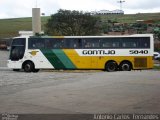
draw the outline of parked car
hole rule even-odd
[[[160,53],[158,52],[154,52],[154,59],[156,60],[160,59]]]
[[[7,49],[7,45],[3,43],[0,43],[0,49]]]

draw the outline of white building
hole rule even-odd
[[[107,10],[93,11],[92,10],[91,15],[102,15],[115,14],[124,14],[124,12],[125,11],[121,10],[116,9],[118,10],[115,10],[111,11]]]

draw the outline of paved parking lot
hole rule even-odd
[[[4,67],[2,68],[7,67],[7,61],[9,57],[9,51],[4,51],[0,50],[0,68]]]
[[[159,94],[160,88],[160,71],[142,71],[120,72],[114,72],[110,73],[101,71],[47,71],[41,71],[38,73],[33,73],[15,72],[8,70],[0,70],[0,113],[8,112],[11,113],[159,113],[160,109],[160,98]]]
[[[0,68],[0,113],[57,113],[159,113],[160,109],[160,94],[159,96],[160,88],[160,71],[150,70],[137,71],[125,72],[110,72],[112,73],[101,71],[41,71],[37,73],[14,72],[11,70]]]

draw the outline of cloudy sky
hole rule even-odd
[[[0,0],[0,19],[7,18],[29,17],[31,17],[32,13],[32,8],[37,6],[41,8],[41,12],[48,16],[49,15],[56,13],[58,9],[80,10],[86,11],[111,10],[119,9],[120,8],[120,4],[117,1],[119,0]],[[125,1],[122,6],[125,13],[126,14],[141,13],[156,12],[160,12],[160,0],[125,0]]]

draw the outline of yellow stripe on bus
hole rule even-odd
[[[112,60],[116,61],[118,65],[119,65],[121,61],[127,60],[131,62],[133,66],[133,69],[138,69],[138,67],[136,68],[134,64],[135,57],[136,58],[147,58],[147,68],[151,68],[153,67],[153,63],[152,56],[139,57],[137,56],[126,56],[128,57],[124,56],[79,56],[77,52],[75,50],[67,49],[63,49],[64,52],[73,63],[76,67],[78,69],[104,69],[105,65],[106,62],[110,60]]]

